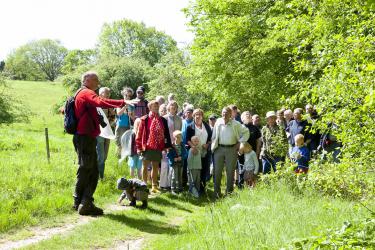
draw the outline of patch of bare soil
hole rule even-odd
[[[118,241],[112,249],[117,250],[138,250],[142,249],[142,245],[144,241],[144,238],[137,238],[139,239],[130,240]]]
[[[38,243],[43,240],[49,239],[55,235],[67,233],[67,232],[71,231],[78,226],[86,224],[100,217],[80,216],[75,222],[62,225],[62,226],[47,228],[34,227],[30,228],[32,236],[25,239],[12,241],[13,240],[6,240],[0,241],[0,249],[15,249]],[[117,245],[121,248],[114,248],[117,249],[139,249],[143,241],[143,237],[142,239],[132,240],[126,240]],[[133,207],[123,205],[115,204],[110,204],[105,207],[104,212],[106,214],[113,212],[134,209]],[[154,198],[160,194],[153,194],[149,198]],[[125,246],[131,248],[122,248]],[[127,203],[127,201],[124,202]]]
[[[62,234],[70,231],[74,229],[75,227],[86,224],[95,219],[95,217],[88,217],[80,216],[76,222],[57,227],[50,228],[46,228],[34,227],[30,229],[32,232],[33,236],[22,240],[12,241],[8,241],[0,242],[0,249],[14,249],[23,247],[40,242],[40,241],[48,239],[55,235]]]

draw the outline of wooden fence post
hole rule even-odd
[[[48,128],[45,128],[45,132],[46,144],[47,158],[49,164],[50,162],[50,156],[49,143],[48,132]]]

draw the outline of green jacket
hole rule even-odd
[[[276,157],[284,157],[287,155],[288,149],[288,143],[286,133],[284,129],[283,129],[277,125],[270,127],[267,125],[262,128],[261,132],[262,132],[262,144],[261,156]]]

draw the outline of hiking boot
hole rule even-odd
[[[73,210],[78,211],[79,204],[73,204],[72,207]]]
[[[78,208],[78,213],[81,215],[92,215],[94,216],[103,215],[103,211],[102,209],[97,207],[92,203],[81,203]]]
[[[143,201],[141,207],[139,208],[143,209],[146,209],[148,206],[148,201]]]
[[[73,202],[72,209],[75,209],[73,210],[77,211],[79,206],[81,202],[81,199],[75,196],[73,196],[74,200]]]

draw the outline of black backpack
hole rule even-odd
[[[78,94],[82,89],[82,88],[78,90],[75,95],[69,98],[68,99],[65,104],[64,115],[64,131],[69,134],[73,134],[74,135],[76,133],[78,124],[78,120],[76,116],[75,115],[75,99]]]

